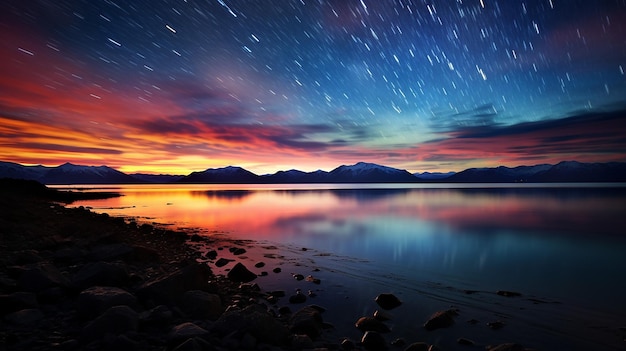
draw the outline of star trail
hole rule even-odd
[[[565,160],[588,162],[626,161],[626,1],[538,0],[306,0],[48,1],[7,1],[0,3],[0,159],[27,164],[57,165],[66,161],[94,165],[106,164],[127,171],[186,173],[215,166],[238,165],[260,173],[293,168],[312,171],[363,160],[415,171],[456,171],[470,167],[554,163]]]

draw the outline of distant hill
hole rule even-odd
[[[328,181],[328,172],[320,170],[312,172],[305,172],[293,169],[295,170],[279,171],[273,174],[266,175],[262,176],[263,183],[270,183],[274,184],[287,183],[324,183]]]
[[[421,180],[427,181],[432,180],[440,180],[448,178],[451,176],[455,174],[455,172],[448,172],[444,173],[438,172],[428,172],[418,173],[420,172],[412,174],[416,177]]]
[[[250,183],[257,183],[261,178],[257,175],[240,167],[229,166],[222,168],[210,168],[204,171],[198,172],[194,172],[180,179],[178,182],[183,183],[239,183],[243,184]]]
[[[494,168],[471,168],[455,174],[445,179],[446,182],[502,183],[525,182],[533,183],[552,182],[626,182],[626,163],[581,163],[573,161],[566,161],[553,165],[546,164],[533,166],[522,166],[511,168],[502,166]]]
[[[158,174],[159,175],[153,174],[134,173],[129,175],[142,182],[147,183],[163,184],[168,183],[176,182],[180,180],[186,176],[182,175],[178,175]]]
[[[176,175],[126,174],[106,166],[84,166],[67,163],[56,167],[34,166],[26,166],[9,162],[0,162],[0,178],[8,178],[34,180],[46,184],[122,184],[145,183],[219,183],[224,184],[243,183],[257,184],[300,183],[426,183],[432,182],[447,183],[513,183],[526,182],[530,183],[549,182],[626,182],[626,163],[581,163],[573,161],[566,161],[554,165],[544,164],[532,166],[481,168],[472,168],[456,173],[431,173],[427,172],[411,174],[407,171],[371,163],[360,162],[353,165],[342,165],[329,172],[323,171],[305,172],[297,170],[281,171],[272,174],[260,176],[240,167],[230,166],[222,168],[211,168],[184,176]]]
[[[347,165],[340,166],[328,173],[328,182],[333,183],[391,183],[416,182],[417,180],[412,174],[404,170],[383,166],[371,163],[360,162],[356,164],[347,166]]]
[[[46,184],[59,184],[63,185],[76,184],[123,184],[127,183],[131,184],[140,182],[136,178],[106,166],[84,166],[68,163],[55,167],[33,166],[24,166],[16,163],[4,162],[0,162],[0,177],[5,178],[9,178],[33,180]]]

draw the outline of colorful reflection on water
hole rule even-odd
[[[121,186],[122,197],[74,204],[93,206],[96,210],[114,215],[135,216],[157,222],[204,229],[205,233],[226,232],[232,237],[272,243],[282,246],[310,248],[322,253],[354,258],[353,262],[335,261],[336,266],[327,268],[341,270],[348,276],[374,281],[393,290],[400,290],[393,285],[404,285],[408,291],[421,289],[431,282],[461,289],[488,291],[511,290],[608,312],[622,319],[626,318],[622,300],[626,293],[626,281],[621,276],[626,269],[626,211],[626,187],[620,187],[500,187],[486,186],[478,188],[412,187],[372,185],[365,189],[343,186],[236,186],[228,185],[166,186]],[[377,293],[368,290],[368,299]]]
[[[626,188],[385,188],[361,189],[339,188],[335,189],[297,188],[265,188],[227,185],[221,186],[212,185],[187,187],[167,186],[125,186],[121,188],[122,197],[83,203],[114,215],[145,217],[160,223],[172,223],[180,226],[204,228],[207,232],[226,231],[234,237],[307,247],[353,257],[375,261],[392,269],[410,270],[416,274],[445,276],[471,284],[527,290],[532,285],[542,294],[584,289],[591,284],[598,286],[610,284],[610,290],[626,294],[626,282],[609,273],[626,269],[624,240]]]

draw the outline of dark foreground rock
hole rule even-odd
[[[311,346],[314,338],[321,334],[322,324],[319,310],[307,308],[293,315],[292,319],[282,318],[262,304],[267,298],[256,284],[241,284],[258,277],[239,262],[226,277],[215,276],[207,265],[199,263],[200,254],[185,243],[192,240],[190,235],[94,213],[82,208],[70,209],[48,201],[59,198],[38,184],[31,197],[28,191],[5,191],[0,180],[0,269],[0,342],[2,350],[126,350],[217,350],[270,348],[276,350],[286,349],[292,345]],[[242,249],[232,253],[241,255],[246,251]],[[210,239],[202,238],[204,244],[210,243]],[[285,296],[275,296],[276,301]]]

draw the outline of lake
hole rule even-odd
[[[476,344],[519,341],[539,349],[623,349],[626,323],[626,187],[622,184],[469,184],[317,184],[313,185],[165,185],[79,186],[83,189],[119,191],[124,197],[78,202],[71,206],[89,206],[95,211],[183,228],[217,238],[241,239],[249,253],[235,258],[226,250],[220,251],[220,256],[239,260],[256,273],[270,272],[256,281],[264,290],[285,289],[290,295],[293,288],[316,294],[307,301],[329,308],[323,318],[337,327],[332,333],[359,339],[360,335],[353,325],[358,317],[371,314],[378,308],[372,299],[381,292],[394,292],[404,303],[392,312],[390,341],[395,337],[438,344],[445,349],[464,349],[455,342],[458,337],[473,339]],[[426,332],[421,326],[432,312],[452,307],[459,308],[460,315],[452,328]],[[293,279],[290,273],[310,274],[322,281],[319,285]],[[504,297],[494,294],[498,289],[522,293],[522,297]],[[487,322],[502,320],[506,326],[497,332],[487,327]],[[282,267],[283,273],[271,273],[274,266]],[[265,267],[256,270],[255,262],[267,263]]]

